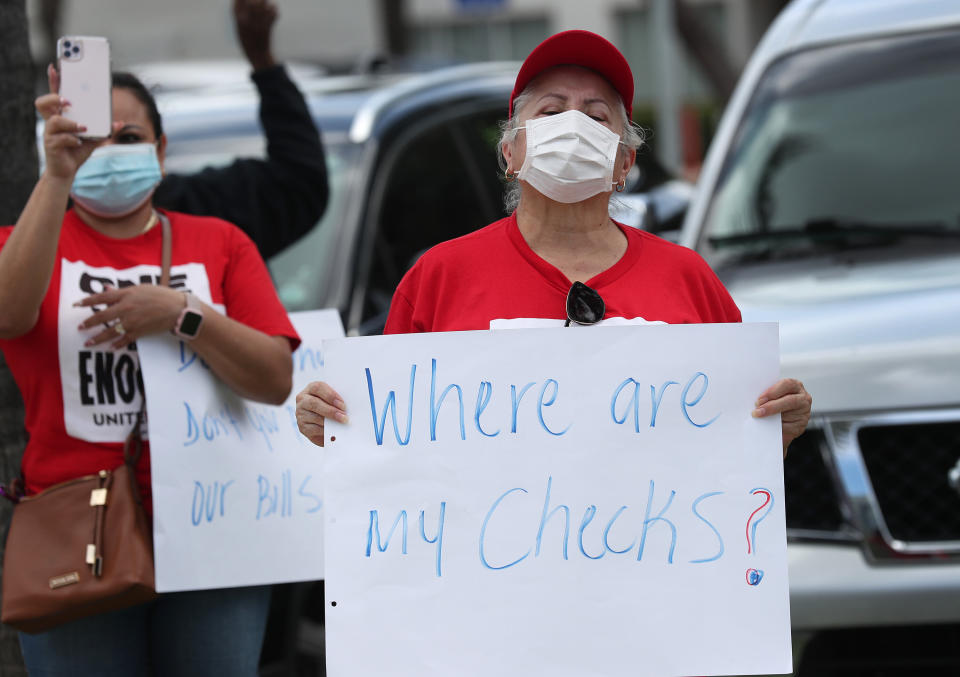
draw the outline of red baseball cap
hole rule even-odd
[[[549,68],[561,65],[573,65],[587,68],[596,72],[607,80],[619,94],[626,109],[628,118],[632,118],[632,108],[634,89],[634,81],[631,69],[622,53],[609,41],[597,34],[583,30],[568,30],[551,36],[538,45],[525,60],[518,74],[509,104],[509,116],[513,115],[513,101],[535,77]]]

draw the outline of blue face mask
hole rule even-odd
[[[97,216],[106,217],[120,217],[131,213],[144,204],[152,195],[162,176],[155,145],[150,143],[134,144],[111,144],[98,147],[80,167],[76,174],[71,190],[71,196],[76,203]]]

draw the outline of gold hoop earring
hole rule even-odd
[[[625,178],[624,176],[616,185],[615,191],[619,192],[623,192],[625,189]]]
[[[517,174],[512,172],[508,169],[506,169],[504,174],[506,182],[511,182],[515,180],[517,176]]]

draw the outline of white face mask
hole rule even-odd
[[[526,155],[518,177],[552,200],[564,203],[575,203],[612,189],[614,168],[620,136],[578,110],[571,110],[558,114],[530,120],[526,124]]]

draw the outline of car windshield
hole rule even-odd
[[[746,112],[708,209],[703,252],[715,267],[739,261],[781,259],[863,249],[907,244],[960,247],[960,136],[957,132],[957,111],[960,107],[960,34],[952,31],[824,47],[790,55],[773,64],[763,77]]]
[[[268,265],[280,298],[289,312],[325,307],[328,300],[320,295],[330,286],[324,282],[331,268],[329,257],[334,250],[333,240],[337,232],[336,224],[343,222],[349,201],[348,193],[357,176],[359,146],[350,143],[343,133],[324,133],[323,137],[330,193],[326,209],[318,224],[298,242],[270,259]],[[239,134],[233,138],[217,137],[209,140],[191,139],[180,144],[170,141],[166,164],[168,171],[187,174],[209,167],[224,166],[238,157],[265,157],[265,139],[259,134]]]

